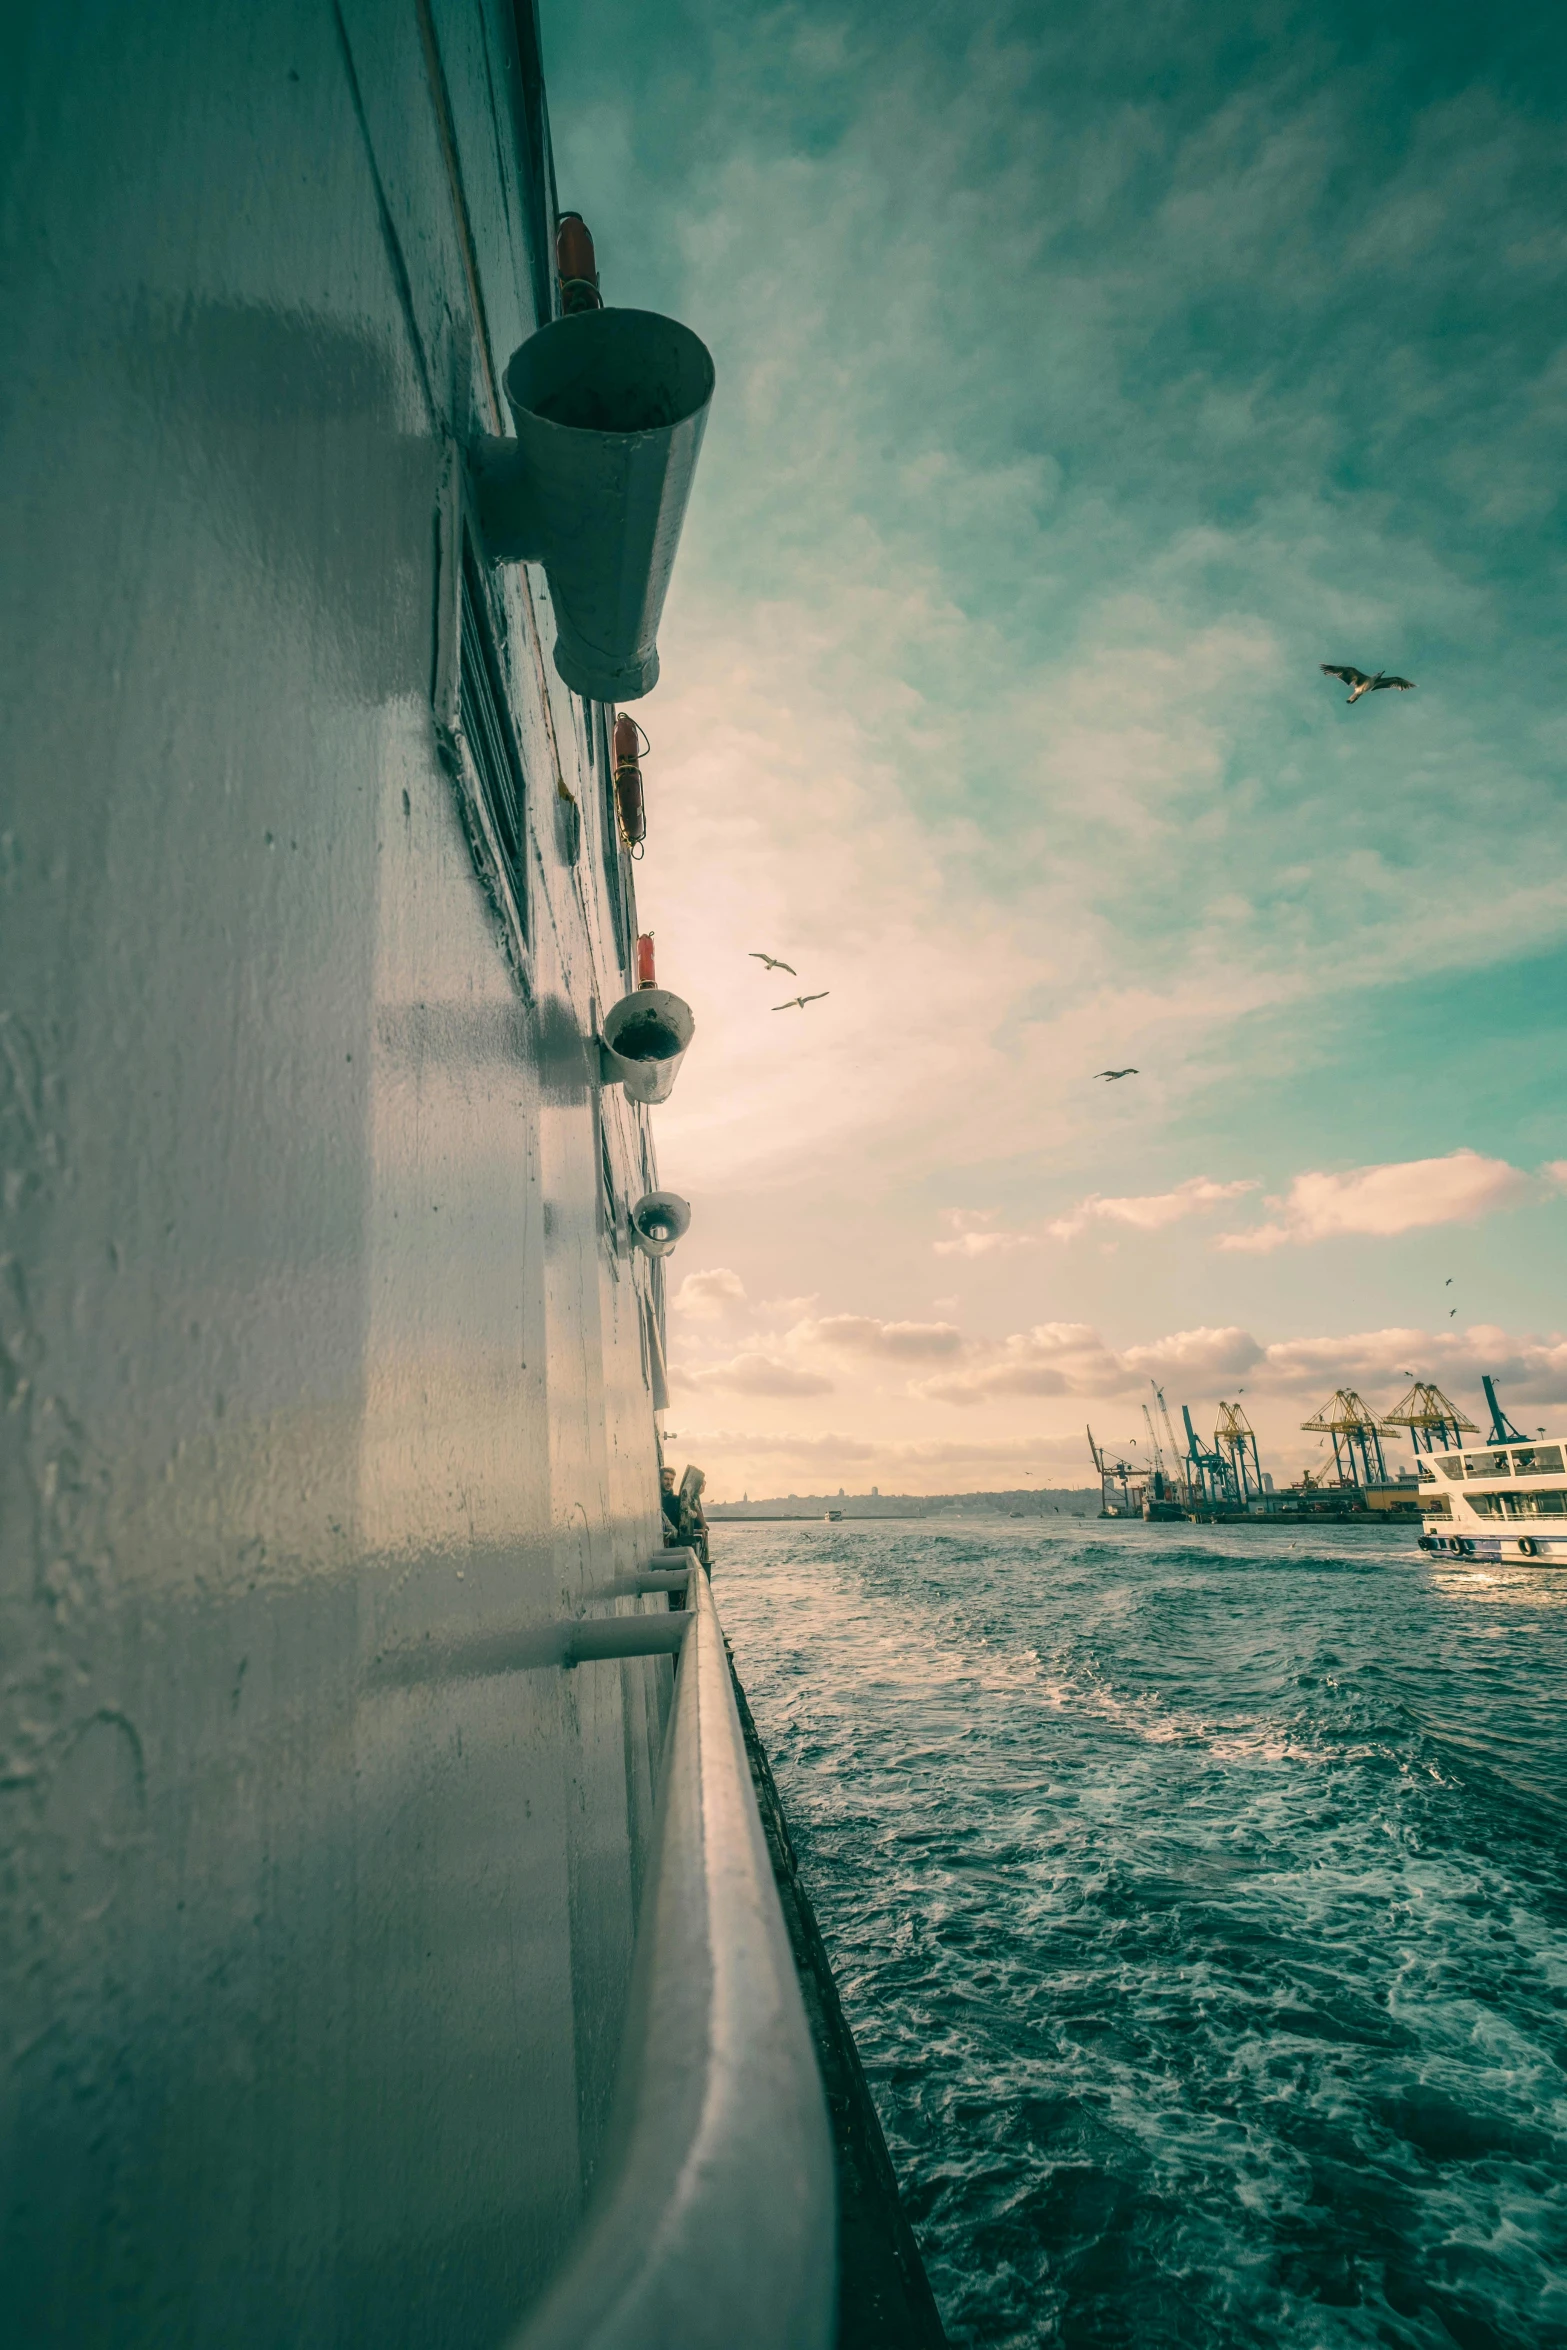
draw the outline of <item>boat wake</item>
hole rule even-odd
[[[1567,1984],[1567,1879],[1559,1830],[1567,1767],[1559,1707],[1567,1624],[1558,1604],[1444,1575],[1414,1555],[1406,1532],[1317,1529],[1296,1548],[1158,1527],[1045,1531],[999,1522],[952,1536],[909,1526],[727,1532],[720,1567],[725,1619],[778,1780],[951,2334],[968,2343],[1472,2346],[1567,2343],[1567,2091],[1559,2021]]]

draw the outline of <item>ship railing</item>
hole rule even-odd
[[[512,2350],[828,2350],[833,2337],[836,2273],[834,2161],[825,2100],[747,1762],[723,1638],[707,1577],[693,1557],[671,1719],[666,1736],[651,1866],[644,1890],[610,2144],[600,2186],[564,2268],[516,2339]]]

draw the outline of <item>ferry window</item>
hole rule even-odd
[[[1517,1516],[1567,1516],[1567,1489],[1536,1489],[1525,1492],[1509,1494],[1506,1498],[1511,1506],[1509,1514]]]
[[[1560,1474],[1563,1470],[1563,1455],[1561,1446],[1540,1446],[1514,1452],[1512,1456],[1514,1472],[1518,1477],[1548,1473]]]
[[[1437,1465],[1449,1480],[1462,1481],[1464,1466],[1462,1458],[1458,1456],[1444,1456],[1439,1459]]]
[[[1495,1518],[1506,1514],[1507,1503],[1512,1497],[1504,1494],[1478,1493],[1467,1497],[1470,1510],[1478,1516]]]
[[[631,930],[628,912],[623,847],[616,808],[607,712],[601,704],[590,706],[588,733],[594,748],[594,763],[598,769],[603,833],[603,862],[615,942],[623,970],[631,971]]]
[[[476,783],[493,826],[524,942],[527,937],[525,778],[508,709],[504,675],[496,643],[488,592],[472,548],[464,536],[462,572],[459,711],[462,734]]]
[[[1420,1506],[1423,1514],[1452,1517],[1452,1504],[1450,1498],[1443,1493],[1437,1492],[1422,1495]]]
[[[1486,1478],[1511,1475],[1506,1452],[1499,1452],[1464,1455],[1464,1468],[1469,1478]]]
[[[607,1128],[607,1124],[601,1117],[599,1129],[600,1149],[600,1166],[604,1198],[604,1211],[607,1229],[612,1235],[618,1230],[619,1214]]]

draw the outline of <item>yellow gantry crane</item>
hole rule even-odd
[[[1240,1403],[1228,1403],[1221,1399],[1218,1406],[1219,1416],[1214,1435],[1215,1452],[1226,1458],[1226,1472],[1242,1504],[1264,1491],[1256,1436]]]
[[[1383,1430],[1408,1429],[1415,1454],[1459,1448],[1462,1433],[1478,1434],[1477,1426],[1432,1383],[1417,1380],[1399,1404],[1382,1418]]]
[[[1386,1470],[1378,1422],[1355,1390],[1339,1390],[1315,1416],[1300,1425],[1303,1432],[1323,1433],[1331,1437],[1338,1484],[1360,1486],[1386,1483]]]

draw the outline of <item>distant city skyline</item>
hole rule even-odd
[[[1322,1458],[1298,1426],[1341,1384],[1384,1409],[1416,1372],[1475,1410],[1486,1370],[1529,1426],[1567,1418],[1566,864],[1559,498],[1567,425],[1562,30],[1557,12],[1287,5],[1244,20],[1202,9],[745,6],[592,4],[544,12],[560,196],[594,227],[606,297],[687,318],[714,349],[720,388],[662,640],[666,682],[636,710],[651,740],[639,913],[698,1025],[673,1101],[654,1115],[662,1180],[692,1200],[692,1229],[669,1264],[672,1418],[717,1495],[843,1484],[937,1491],[1090,1475],[1083,1425],[1124,1446],[1157,1379],[1205,1432],[1239,1390],[1276,1478]],[[824,1001],[785,1021],[759,954],[784,959]],[[1324,661],[1418,681],[1350,707]]]

